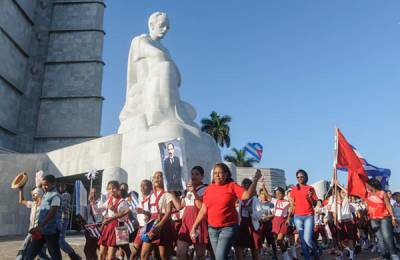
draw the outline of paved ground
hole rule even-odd
[[[12,236],[8,237],[0,237],[0,260],[8,260],[15,259],[16,254],[23,240],[23,236]],[[85,242],[84,235],[74,234],[72,235],[67,235],[67,240],[72,247],[83,257],[83,246]],[[356,259],[362,260],[366,259],[377,260],[381,259],[375,254],[366,251],[356,257]],[[322,260],[334,260],[334,256],[324,253]],[[69,259],[67,255],[63,254],[63,259]],[[270,255],[262,258],[265,259],[271,259]],[[252,259],[249,256],[248,259]]]

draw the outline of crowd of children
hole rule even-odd
[[[297,184],[286,190],[282,187],[276,187],[273,191],[269,191],[261,179],[261,173],[258,169],[252,180],[245,178],[239,186],[233,180],[229,169],[224,163],[214,165],[211,184],[203,184],[204,172],[203,167],[197,166],[191,170],[191,178],[184,192],[173,192],[164,190],[163,172],[155,172],[150,180],[142,180],[140,194],[129,192],[128,184],[110,180],[107,186],[107,195],[102,195],[94,188],[90,190],[86,217],[82,220],[86,241],[84,248],[85,259],[151,259],[206,259],[244,259],[250,256],[254,259],[266,259],[268,253],[272,259],[277,259],[279,250],[284,260],[295,259],[319,259],[323,253],[333,254],[336,259],[355,259],[362,250],[370,250],[379,254],[386,259],[398,259],[398,249],[400,242],[400,230],[397,226],[400,218],[400,193],[389,194],[384,191],[376,179],[367,180],[367,197],[362,199],[347,194],[346,190],[336,183],[324,198],[318,198],[312,186],[307,185],[308,175],[303,169],[296,172]],[[20,203],[31,209],[29,232],[18,254],[18,259],[33,259],[38,256],[42,259],[48,259],[46,249],[52,259],[61,259],[60,248],[73,259],[81,259],[64,240],[66,226],[65,221],[69,221],[69,197],[64,193],[65,187],[61,186],[60,194],[56,189],[54,176],[48,175],[43,178],[42,185],[31,192],[33,201],[26,201],[21,187]],[[261,190],[256,190],[258,181],[261,182]],[[301,253],[297,252],[296,247],[301,247]],[[391,205],[391,199],[396,201]]]

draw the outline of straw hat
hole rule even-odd
[[[20,172],[13,180],[11,183],[11,188],[16,189],[22,187],[27,183],[28,177],[27,173],[25,172]]]

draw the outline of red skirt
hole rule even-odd
[[[207,244],[208,242],[208,235],[207,224],[206,220],[202,220],[199,225],[198,228],[198,235],[195,242],[190,237],[190,232],[199,211],[195,206],[186,206],[185,209],[182,219],[182,224],[179,231],[178,238],[179,240],[184,241],[188,243],[199,244]]]
[[[243,248],[258,249],[262,248],[261,237],[259,231],[255,230],[253,226],[251,218],[242,217],[241,222],[240,221],[239,231],[236,242],[235,241],[235,246]]]
[[[276,234],[287,234],[288,228],[286,224],[286,220],[288,219],[281,217],[277,217],[275,216],[272,220],[272,232]]]
[[[115,229],[118,225],[118,220],[114,220],[107,224],[108,225],[103,226],[102,230],[101,235],[98,241],[98,245],[109,246],[113,247],[116,246],[116,238]]]
[[[150,243],[154,245],[161,246],[172,247],[174,242],[176,239],[176,235],[172,220],[169,218],[164,224],[161,229],[160,232],[159,236],[150,242]],[[153,213],[151,216],[151,219],[161,219],[162,217],[159,218],[158,215]]]

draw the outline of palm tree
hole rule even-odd
[[[232,149],[233,155],[228,155],[224,156],[224,160],[228,162],[234,163],[237,167],[253,167],[253,164],[257,162],[257,160],[249,158],[247,158],[245,149],[241,149],[239,150],[235,148]]]
[[[210,118],[203,118],[201,121],[202,126],[201,129],[202,131],[207,133],[214,138],[218,145],[222,147],[226,146],[226,147],[230,148],[230,129],[228,124],[231,122],[231,117],[227,115],[221,116],[216,113],[218,112],[212,111],[211,115],[210,113]]]

